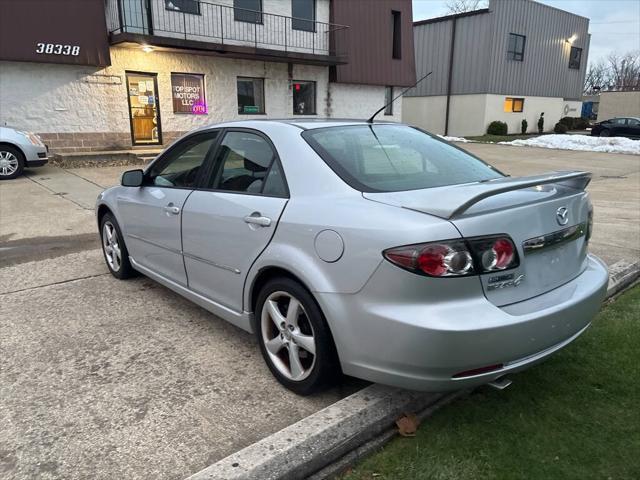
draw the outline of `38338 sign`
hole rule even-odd
[[[50,54],[55,55],[74,56],[78,56],[80,52],[80,46],[76,45],[67,45],[48,43],[36,43],[36,54]]]

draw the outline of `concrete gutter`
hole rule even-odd
[[[459,397],[468,394],[465,390],[448,394],[430,394],[410,391],[374,384],[321,410],[286,428],[215,463],[191,476],[186,480],[289,480],[306,478],[320,480],[334,476],[359,459],[375,451],[395,436],[397,431],[393,422],[406,413],[416,413],[420,420],[430,416],[435,410]],[[640,279],[640,262],[618,262],[610,267],[610,280],[606,299],[612,298]]]

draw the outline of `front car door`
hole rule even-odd
[[[243,310],[242,302],[244,282],[248,271],[255,260],[270,242],[288,198],[288,191],[282,168],[275,149],[268,138],[259,132],[245,129],[231,129],[226,131],[217,149],[211,170],[201,189],[196,190],[188,199],[183,209],[182,227],[184,260],[190,289],[229,309],[239,312]]]
[[[633,118],[626,118],[627,126],[625,135],[632,138],[640,138],[640,120]]]
[[[200,180],[205,160],[213,151],[219,131],[213,131],[205,133],[193,135],[182,140],[156,160],[145,173],[143,187],[123,189],[123,193],[117,199],[128,249],[135,262],[157,274],[183,286],[187,286],[186,276],[182,254],[181,225],[182,209],[187,199]]]

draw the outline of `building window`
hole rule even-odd
[[[402,46],[401,41],[401,35],[402,31],[401,26],[401,12],[397,11],[392,11],[392,29],[393,27],[392,36],[392,59],[401,59],[401,50]]]
[[[582,53],[582,49],[577,47],[571,47],[570,53],[569,64],[569,68],[572,69],[580,69],[581,59]]]
[[[292,29],[313,32],[315,32],[315,14],[316,4],[315,0],[292,0]]]
[[[384,115],[393,115],[393,102],[392,104],[393,96],[393,88],[392,86],[389,86],[385,87],[385,105]]]
[[[523,61],[524,55],[526,37],[525,36],[512,33],[509,34],[508,45],[507,58],[510,60]]]
[[[262,24],[262,0],[234,0],[234,20],[237,21]]]
[[[208,114],[207,109],[204,85],[204,75],[198,74],[193,74],[171,73],[171,83],[173,106],[174,113],[183,114]]]
[[[165,9],[178,12],[200,15],[200,4],[199,0],[165,0]]]
[[[293,80],[293,115],[316,115],[316,82],[312,81],[297,81]]]
[[[506,97],[504,104],[504,112],[515,113],[523,112],[524,98],[516,98]]]
[[[265,114],[264,95],[264,79],[260,78],[255,78],[237,77],[237,84],[238,108],[238,114]]]

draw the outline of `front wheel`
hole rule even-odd
[[[311,295],[302,285],[291,279],[283,277],[270,280],[262,289],[257,300],[255,330],[263,357],[272,373],[280,383],[297,394],[306,395],[313,393],[335,382],[341,375],[332,336],[320,309]]]
[[[0,146],[0,180],[7,180],[15,178],[21,175],[24,169],[25,163],[25,158],[21,151],[11,146],[4,146]]]
[[[137,275],[130,263],[127,248],[124,242],[124,239],[118,224],[112,214],[108,213],[102,217],[100,224],[100,228],[102,248],[105,261],[110,272],[113,276],[119,279],[125,279]]]
[[[609,137],[611,136],[611,132],[607,129],[603,129],[600,133],[599,136],[602,137]]]

